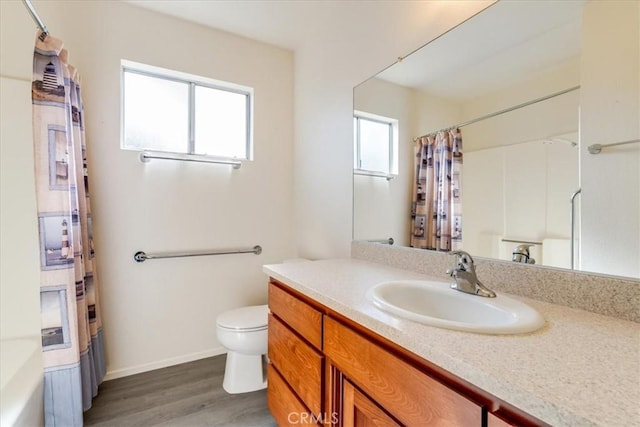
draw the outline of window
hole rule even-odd
[[[122,60],[122,148],[142,151],[146,150],[244,160],[252,160],[252,126],[253,92],[252,88]]]
[[[391,179],[398,174],[398,142],[398,120],[367,113],[357,111],[354,115],[354,173],[364,175],[381,176]]]

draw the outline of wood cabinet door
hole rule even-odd
[[[357,389],[348,381],[343,381],[343,396],[342,427],[400,427],[401,425],[396,422],[371,400]]]
[[[425,427],[481,427],[484,408],[431,377],[354,331],[327,316],[324,322],[324,345],[325,353],[331,364],[343,373],[346,378],[358,387],[375,402],[405,425]]]

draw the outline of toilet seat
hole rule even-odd
[[[234,327],[236,328],[227,327],[217,324],[218,328],[222,330],[233,332],[255,332],[260,331],[267,330],[267,325],[263,326],[254,328],[246,328]]]
[[[258,306],[249,306],[231,310],[223,313],[217,317],[216,322],[217,326],[222,329],[232,331],[238,331],[249,332],[267,330],[268,314],[269,310],[267,305],[260,305]]]

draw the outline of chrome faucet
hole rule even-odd
[[[483,285],[477,277],[473,258],[467,252],[461,251],[453,251],[449,253],[456,257],[455,268],[447,270],[447,274],[454,278],[455,282],[451,284],[451,288],[462,292],[492,298],[497,296],[494,292]]]
[[[532,244],[522,244],[513,249],[512,256],[512,261],[517,262],[531,264],[535,264],[535,259],[530,256],[529,248],[533,246]]]

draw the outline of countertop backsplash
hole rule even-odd
[[[524,265],[513,262],[474,257],[477,274],[482,283],[492,290],[525,297],[631,321],[640,322],[640,280],[636,279],[611,276],[532,265]],[[359,241],[353,241],[351,245],[351,258],[359,259],[442,278],[443,282],[451,280],[444,272],[453,266],[453,258],[446,253],[426,250],[422,251],[411,248]]]

